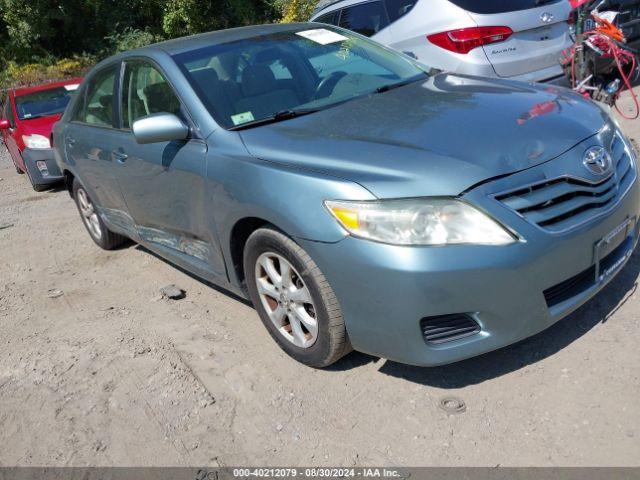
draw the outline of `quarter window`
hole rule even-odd
[[[385,0],[390,22],[394,22],[405,15],[413,9],[418,0]]]
[[[369,37],[375,34],[388,25],[388,22],[384,6],[381,1],[377,1],[356,5],[342,10],[340,17],[340,22],[339,26],[353,31]]]
[[[174,114],[180,116],[180,101],[163,75],[154,67],[146,62],[134,61],[126,64],[122,93],[122,128],[129,129],[136,120],[149,115],[162,112]]]
[[[84,108],[79,109],[76,120],[92,125],[109,127],[113,127],[114,103],[114,91],[115,81],[118,69],[115,65],[97,74],[91,79],[87,89],[85,100]]]

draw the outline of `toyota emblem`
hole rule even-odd
[[[611,156],[606,150],[606,149],[600,146],[593,146],[586,150],[583,159],[583,164],[592,174],[600,176],[606,175],[611,171],[613,166]]]

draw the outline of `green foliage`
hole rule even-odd
[[[300,22],[308,21],[318,1],[319,0],[275,0],[275,6],[280,12],[282,17],[281,19],[282,23]]]
[[[148,30],[141,30],[128,27],[121,31],[105,37],[105,48],[103,52],[105,56],[134,49],[143,47],[162,40],[163,38],[159,35],[153,33]]]
[[[3,88],[14,83],[35,83],[51,77],[75,75],[106,56],[166,39],[231,27],[278,21],[302,21],[307,20],[317,0],[0,0],[0,84]]]
[[[85,72],[95,61],[89,57],[78,57],[69,59],[62,59],[50,64],[36,63],[19,64],[14,61],[9,61],[3,74],[0,78],[0,88],[4,89],[13,86],[17,86],[36,85],[44,82],[80,76],[82,76]]]

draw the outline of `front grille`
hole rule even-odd
[[[480,332],[480,327],[475,321],[465,314],[452,314],[450,315],[443,315],[423,318],[420,322],[423,337],[426,342],[432,344],[438,344],[458,339]]]
[[[570,177],[560,177],[537,183],[496,195],[496,199],[515,211],[528,221],[553,233],[558,233],[576,227],[589,220],[596,214],[616,204],[626,192],[634,180],[632,160],[619,136],[615,135],[611,145],[611,153],[615,171],[607,178],[596,183]]]
[[[596,269],[595,265],[574,276],[544,291],[544,296],[548,307],[552,307],[578,295],[591,287],[595,284]]]
[[[596,284],[596,265],[592,266],[572,277],[556,285],[545,290],[543,293],[548,307],[552,307],[572,298],[582,293]],[[614,265],[628,252],[631,247],[633,241],[630,236],[617,247],[600,261],[600,272],[605,271]]]

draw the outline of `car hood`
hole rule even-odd
[[[50,115],[42,117],[38,117],[31,119],[27,119],[21,120],[22,131],[24,135],[29,135],[38,134],[49,138],[52,132],[54,124],[61,119],[61,114],[54,115]]]
[[[251,154],[261,159],[320,172],[359,183],[380,198],[446,195],[456,195],[485,180],[523,170],[551,160],[599,131],[608,121],[608,115],[593,103],[564,88],[449,74],[438,74],[427,80],[382,93],[356,99],[314,114],[240,131],[243,141]]]

